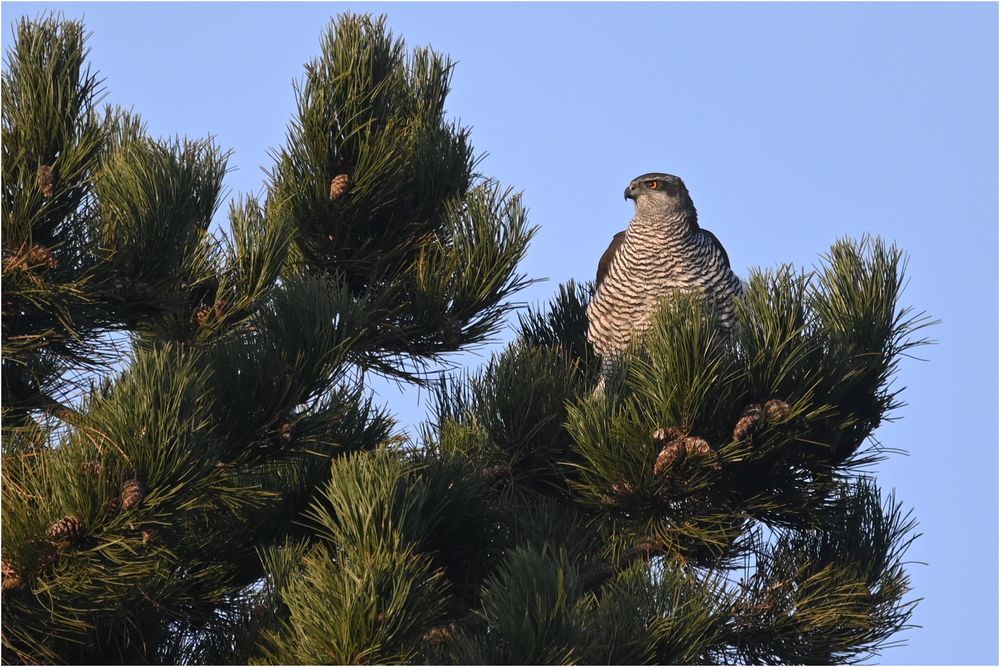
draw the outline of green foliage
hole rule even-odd
[[[914,538],[914,522],[891,497],[883,504],[878,489],[870,479],[861,477],[856,483],[842,488],[836,500],[835,524],[824,530],[784,532],[759,552],[757,569],[742,585],[742,594],[735,600],[732,628],[736,653],[747,662],[775,664],[828,664],[844,662],[864,651],[874,653],[892,644],[888,639],[897,628],[904,627],[917,601],[902,601],[910,588],[901,557]]]
[[[345,664],[401,662],[414,659],[422,636],[431,623],[443,620],[450,579],[460,583],[470,572],[482,574],[467,558],[481,555],[495,529],[487,506],[483,501],[483,481],[468,474],[462,462],[437,459],[403,461],[390,450],[371,454],[350,456],[334,463],[331,478],[306,514],[322,542],[294,562],[296,576],[277,576],[276,594],[288,611],[282,631],[269,634],[267,660],[280,663],[333,662]]]
[[[540,558],[551,545],[568,545],[561,567],[548,561],[547,575],[520,573],[533,586],[571,580],[579,583],[572,595],[555,587],[538,594],[524,591],[503,566],[485,583],[476,621],[462,620],[451,659],[461,662],[843,662],[878,651],[906,624],[913,607],[902,559],[914,526],[893,502],[884,508],[869,477],[858,477],[881,453],[863,446],[876,421],[861,429],[861,408],[886,419],[899,404],[888,386],[902,353],[925,341],[913,335],[930,322],[899,306],[901,253],[877,239],[838,242],[818,273],[797,275],[790,267],[753,274],[740,305],[740,325],[730,336],[722,333],[697,299],[679,295],[662,306],[648,334],[631,348],[599,391],[581,353],[562,366],[579,338],[585,301],[573,299],[576,289],[565,287],[547,310],[521,319],[522,337],[476,376],[440,386],[433,428],[424,435],[480,464],[495,480],[493,486],[513,539]],[[548,459],[546,484],[537,484],[538,476],[521,474],[510,450]],[[544,394],[558,396],[567,408],[531,410]],[[562,618],[541,640],[517,622],[537,627]],[[547,428],[543,414],[559,413],[563,431]],[[753,564],[742,584],[730,578],[744,563]],[[778,589],[796,592],[779,605],[772,599]],[[533,356],[548,360],[512,374]],[[547,611],[524,618],[542,600]],[[542,368],[560,369],[556,384]]]
[[[448,439],[442,445],[476,459],[481,464],[502,466],[528,486],[551,485],[560,478],[560,463],[570,451],[571,442],[562,426],[565,419],[567,401],[576,393],[575,363],[557,349],[515,345],[504,354],[490,361],[479,375],[468,380],[468,389],[444,382],[439,385],[435,411],[442,429],[464,430],[473,437],[480,452],[463,451],[460,441]]]
[[[526,343],[537,346],[558,346],[567,351],[572,358],[580,361],[582,367],[595,375],[600,366],[600,361],[587,337],[589,322],[586,315],[586,306],[594,294],[594,284],[589,282],[579,285],[570,280],[567,284],[560,285],[557,294],[545,310],[530,309],[526,314],[518,314],[520,336]]]
[[[546,550],[539,551],[518,549],[511,551],[497,572],[485,582],[482,595],[482,612],[488,631],[478,636],[460,638],[457,643],[456,654],[458,664],[563,664],[574,661],[574,641],[581,629],[573,607],[580,594],[579,574],[567,560]]]
[[[390,562],[359,552],[349,561],[340,542],[324,541],[309,513],[338,492],[330,486],[331,462],[347,454],[392,448],[400,442],[390,413],[375,405],[363,382],[368,368],[416,381],[439,355],[488,340],[499,328],[513,294],[529,282],[515,270],[532,235],[518,194],[472,172],[475,161],[466,130],[443,118],[451,64],[427,49],[407,57],[403,43],[386,32],[383,19],[347,15],[333,23],[300,93],[300,112],[277,159],[266,199],[239,198],[229,205],[228,231],[209,231],[221,200],[228,155],[209,140],[150,138],[138,116],[112,107],[99,112],[100,82],[86,69],[83,26],[54,17],[20,23],[3,80],[3,549],[5,662],[223,662],[261,656],[264,633],[290,617],[325,628],[329,617],[308,616],[295,594],[279,603],[279,592],[317,584],[331,600],[339,590],[347,619],[367,619],[357,597],[396,590],[387,602],[388,620],[366,635],[331,634],[342,659],[404,659],[426,624],[423,615],[397,625],[398,609],[446,603],[445,589],[471,596],[485,571],[464,556],[493,548],[498,525],[480,499],[485,481],[456,459],[429,460],[400,479],[425,479],[429,493],[418,522],[464,512],[468,522],[432,523],[412,546],[396,545]],[[278,553],[311,563],[309,579],[276,580],[268,570]],[[413,589],[395,586],[401,571],[423,581]],[[292,654],[322,660],[302,643]]]
[[[449,352],[481,344],[496,334],[511,309],[510,296],[531,282],[516,269],[534,233],[518,194],[478,174],[468,130],[444,118],[452,63],[428,48],[409,52],[380,19],[346,14],[332,23],[297,92],[299,110],[275,159],[266,198],[243,197],[230,204],[226,232],[209,231],[221,199],[227,154],[207,140],[149,138],[138,116],[111,107],[98,115],[100,81],[85,68],[83,26],[53,18],[20,23],[3,82],[3,662],[255,664],[382,663],[833,663],[878,653],[907,624],[914,605],[902,560],[916,525],[893,497],[884,502],[868,469],[884,452],[869,439],[901,405],[895,374],[929,320],[900,305],[905,264],[901,251],[877,239],[838,241],[816,271],[801,273],[789,266],[751,273],[735,330],[726,334],[692,294],[665,300],[649,331],[618,360],[598,359],[586,337],[591,284],[564,284],[549,304],[519,317],[518,338],[478,371],[439,379],[420,443],[406,442],[364,383],[370,371],[421,384]]]
[[[467,129],[444,119],[444,103],[450,87],[451,62],[429,49],[416,49],[408,56],[403,42],[385,30],[385,18],[345,15],[333,24],[321,43],[321,56],[307,66],[305,81],[298,90],[298,112],[271,176],[270,209],[295,222],[293,269],[327,274],[368,304],[371,314],[361,365],[409,381],[419,381],[429,362],[437,361],[442,354],[490,340],[510,307],[505,300],[531,282],[515,271],[535,230],[529,228],[518,195],[472,173],[475,163]]]

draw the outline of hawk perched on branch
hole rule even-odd
[[[597,290],[587,310],[589,321],[588,337],[598,353],[607,360],[627,348],[632,331],[642,331],[648,328],[658,305],[667,294],[680,291],[699,291],[715,307],[721,327],[729,328],[735,320],[734,296],[741,294],[742,282],[731,270],[727,253],[715,235],[699,227],[695,208],[683,181],[676,176],[660,173],[648,173],[633,179],[625,191],[625,198],[635,201],[635,214],[627,229],[616,234],[600,260],[597,275]]]

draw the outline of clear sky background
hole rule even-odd
[[[235,150],[227,183],[231,193],[261,192],[269,148],[280,145],[294,108],[292,81],[300,77],[331,17],[348,10],[388,14],[390,27],[411,45],[430,45],[458,60],[448,112],[472,127],[475,147],[488,154],[480,170],[524,192],[531,222],[542,227],[522,268],[529,276],[550,279],[521,293],[523,301],[539,304],[567,279],[590,279],[612,234],[626,226],[632,210],[620,193],[631,178],[652,170],[684,177],[704,224],[722,240],[737,272],[789,262],[809,268],[837,237],[874,233],[897,242],[910,256],[906,302],[943,321],[929,333],[939,344],[919,351],[926,361],[904,361],[899,378],[908,405],[876,434],[885,445],[909,451],[877,467],[879,482],[915,511],[923,535],[909,551],[915,595],[923,598],[912,620],[923,627],[899,635],[908,645],[888,650],[878,663],[998,663],[998,12],[996,3],[548,4],[2,3],[4,47],[9,46],[13,21],[51,9],[84,20],[92,33],[90,63],[105,76],[110,101],[137,110],[155,135],[215,136],[219,146]],[[422,419],[424,397],[383,386],[379,394],[408,428]],[[477,366],[488,351],[459,360]]]

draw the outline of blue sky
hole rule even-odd
[[[109,100],[140,112],[155,135],[215,136],[219,146],[235,150],[227,183],[233,194],[261,191],[268,149],[281,144],[294,104],[291,84],[318,49],[318,38],[331,16],[347,10],[387,13],[390,27],[411,45],[428,44],[458,60],[448,112],[472,127],[475,147],[487,154],[480,171],[522,191],[533,223],[542,227],[522,268],[530,276],[550,279],[521,294],[528,303],[543,301],[567,278],[589,279],[612,234],[626,226],[632,212],[620,193],[631,177],[654,170],[684,177],[704,224],[722,240],[738,273],[788,262],[808,267],[839,237],[874,233],[895,241],[910,255],[907,302],[943,321],[930,332],[939,344],[919,351],[926,361],[904,361],[899,378],[908,405],[876,434],[885,445],[909,451],[878,466],[878,479],[914,510],[923,535],[909,551],[915,594],[924,598],[913,619],[921,628],[901,634],[908,645],[888,650],[879,663],[996,663],[998,659],[998,291],[998,61],[997,4],[909,3],[469,4],[3,3],[4,46],[9,45],[13,20],[54,8],[87,23],[92,65],[105,76]],[[406,426],[419,422],[424,410],[416,391],[401,396],[390,385],[379,392]],[[483,354],[460,360],[478,365]]]

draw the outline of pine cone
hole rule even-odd
[[[770,399],[764,405],[764,410],[769,421],[781,421],[787,417],[791,410],[789,404],[783,401],[776,399]]]
[[[456,318],[450,315],[444,317],[441,324],[440,329],[443,341],[448,348],[453,350],[458,349],[462,342],[461,327],[460,321]]]
[[[84,527],[82,518],[77,515],[73,514],[64,517],[58,520],[49,527],[46,533],[46,537],[53,542],[72,542],[78,539],[82,535]]]
[[[49,198],[54,197],[56,179],[56,175],[53,167],[49,165],[40,164],[37,169],[36,176],[36,184],[44,197]]]
[[[741,417],[734,428],[732,437],[734,441],[742,440],[749,436],[756,428],[762,416],[762,410],[760,404],[751,404],[744,409]]]
[[[213,309],[206,305],[202,305],[195,312],[194,318],[196,325],[200,328],[204,326]]]
[[[687,437],[683,439],[686,454],[691,457],[704,458],[708,456],[712,453],[712,450],[708,443],[704,439],[696,437]]]
[[[291,442],[295,428],[295,423],[289,419],[281,424],[279,428],[279,436],[282,441],[287,442]]]
[[[121,507],[123,511],[128,511],[138,506],[145,496],[145,489],[138,477],[133,477],[125,481],[123,488],[121,499]]]
[[[336,201],[342,198],[347,192],[351,185],[351,179],[349,175],[345,173],[344,174],[340,174],[333,178],[330,185],[329,197],[331,201]]]
[[[84,473],[93,477],[99,477],[102,470],[102,465],[100,461],[94,461],[90,462],[86,462],[81,465],[81,468]]]
[[[665,446],[673,441],[684,437],[684,433],[679,429],[675,427],[658,428],[652,435],[653,443],[661,447]]]
[[[684,456],[685,452],[684,439],[675,439],[665,445],[656,460],[654,467],[654,474],[659,475],[675,464],[675,462]]]
[[[660,453],[654,466],[654,474],[660,475],[680,460],[686,457],[706,459],[712,455],[713,451],[708,442],[701,438],[693,436],[684,436],[669,442]],[[720,463],[716,462],[711,467],[717,470],[721,468]]]
[[[733,435],[733,440],[741,440],[751,435],[759,426],[761,420],[766,417],[768,421],[780,421],[786,418],[791,410],[790,406],[785,402],[778,399],[770,399],[764,403],[763,407],[759,404],[751,404],[745,408],[741,417],[734,428]]]
[[[634,487],[629,483],[625,481],[613,484],[611,488],[612,493],[616,495],[628,495],[634,493]]]
[[[482,476],[492,480],[509,477],[512,472],[510,466],[504,465],[495,465],[486,468],[481,471]]]
[[[440,644],[451,639],[460,627],[458,623],[451,622],[441,626],[437,626],[429,630],[423,635],[423,639],[430,644],[435,645]]]
[[[29,266],[44,266],[53,269],[58,268],[59,264],[57,259],[47,247],[38,244],[34,244],[28,249],[26,258]]]
[[[5,558],[0,561],[0,572],[2,572],[2,591],[6,591],[20,588],[24,583],[22,578],[18,572],[12,567]]]

